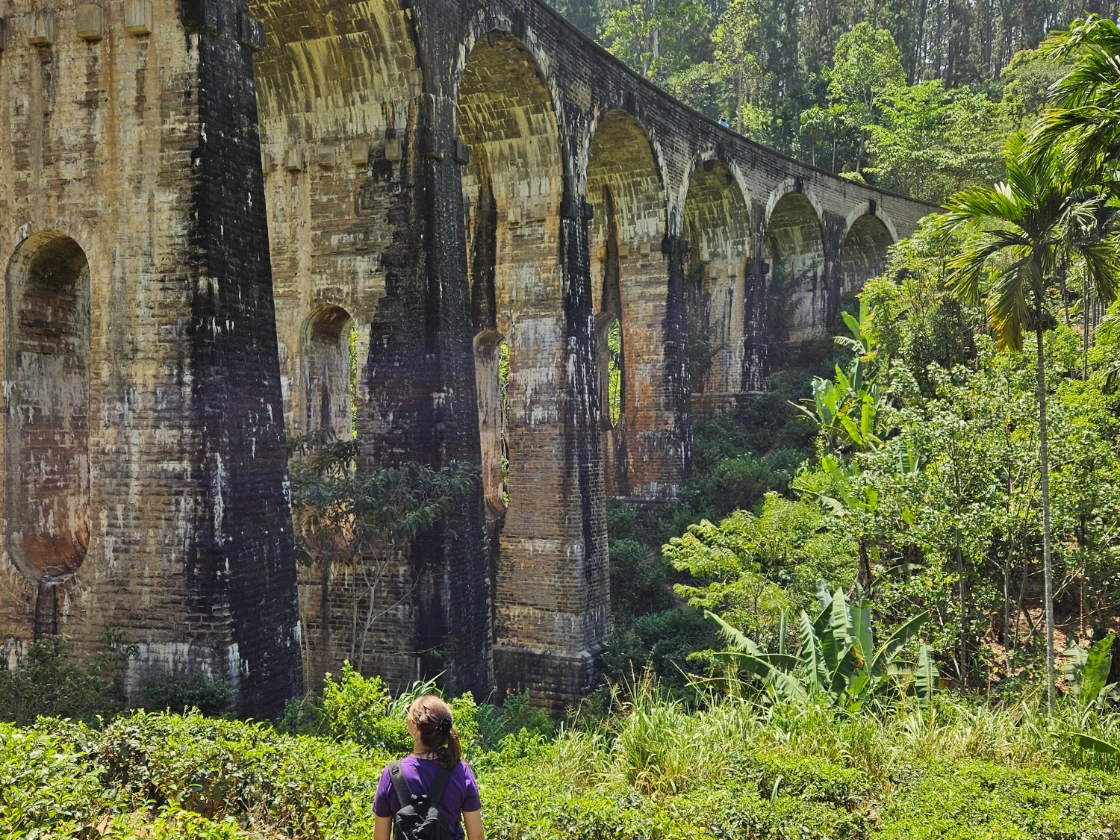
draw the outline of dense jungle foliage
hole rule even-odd
[[[1120,657],[1113,656],[1120,601],[1120,248],[1116,162],[1120,156],[1120,28],[1093,16],[1046,41],[1022,66],[1057,68],[998,155],[1003,181],[989,187],[983,168],[970,170],[939,213],[893,250],[888,270],[851,301],[831,336],[787,354],[770,392],[695,428],[693,477],[672,504],[609,508],[613,632],[602,686],[564,721],[548,721],[526,696],[506,698],[503,709],[462,696],[451,703],[480,782],[489,834],[498,838],[904,838],[1102,840],[1120,833]],[[67,659],[63,639],[37,641],[21,667],[0,673],[0,747],[0,835],[7,837],[357,838],[371,835],[371,801],[381,765],[409,747],[402,713],[422,684],[398,697],[349,666],[274,722],[226,720],[227,688],[204,677],[166,677],[141,688],[139,709],[125,709],[119,675],[135,649],[109,627],[102,654],[84,663]],[[396,549],[470,497],[476,476],[472,468],[356,470],[357,442],[328,438],[292,442],[292,480],[302,559],[347,562]]]

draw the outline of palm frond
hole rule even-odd
[[[999,346],[1004,349],[1021,350],[1023,345],[1023,335],[1029,322],[1030,308],[1027,295],[1032,285],[1030,277],[1032,257],[1028,254],[997,270],[994,274],[994,293],[988,307],[988,319],[996,335]]]
[[[1108,306],[1114,301],[1120,288],[1120,240],[1114,235],[1103,239],[1079,244],[1076,249],[1078,253],[1084,260],[1087,273],[1096,299]]]

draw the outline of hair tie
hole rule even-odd
[[[447,716],[441,718],[438,725],[438,732],[446,734],[451,731],[453,723],[451,717]]]

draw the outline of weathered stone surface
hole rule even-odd
[[[450,690],[522,690],[558,710],[590,685],[609,627],[605,502],[608,495],[670,499],[689,472],[692,422],[766,387],[772,353],[822,333],[845,294],[884,266],[886,249],[930,208],[796,163],[753,144],[677,105],[593,46],[537,0],[103,0],[101,33],[68,3],[0,0],[7,36],[0,62],[0,252],[9,291],[1,318],[4,552],[0,568],[0,636],[10,662],[36,633],[68,632],[88,651],[108,621],[144,645],[131,685],[153,672],[199,667],[232,680],[246,712],[272,709],[299,684],[301,665],[311,681],[350,658],[396,684],[441,671]],[[474,500],[393,558],[355,567],[320,566],[299,572],[300,624],[284,480],[282,423],[292,435],[326,427],[365,441],[364,463],[479,463],[484,479]],[[606,406],[605,333],[616,319],[622,332],[622,415],[612,424]],[[692,382],[688,348],[704,339],[712,361]],[[767,291],[779,288],[787,306],[767,312]],[[508,354],[508,385],[500,380],[502,346]]]
[[[81,40],[75,4],[7,2],[0,9],[16,36],[0,57],[0,258],[7,289],[0,317],[0,355],[3,523],[0,562],[0,630],[8,664],[15,664],[34,636],[56,632],[70,635],[76,652],[93,652],[107,624],[140,645],[140,658],[129,664],[129,690],[154,674],[200,669],[229,682],[244,714],[272,714],[301,686],[295,577],[286,499],[281,400],[251,62],[231,28],[216,36],[188,35],[180,25],[178,0],[157,1],[153,34],[145,39],[126,37],[124,2],[104,2],[104,35],[100,41]],[[237,21],[238,3],[214,3],[220,19]]]

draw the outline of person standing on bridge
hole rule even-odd
[[[464,840],[464,823],[467,840],[484,840],[481,805],[477,784],[470,766],[461,760],[461,746],[448,705],[438,697],[426,694],[413,701],[407,710],[407,725],[414,742],[413,754],[385,766],[376,791],[374,803],[375,823],[374,840],[408,840]]]

